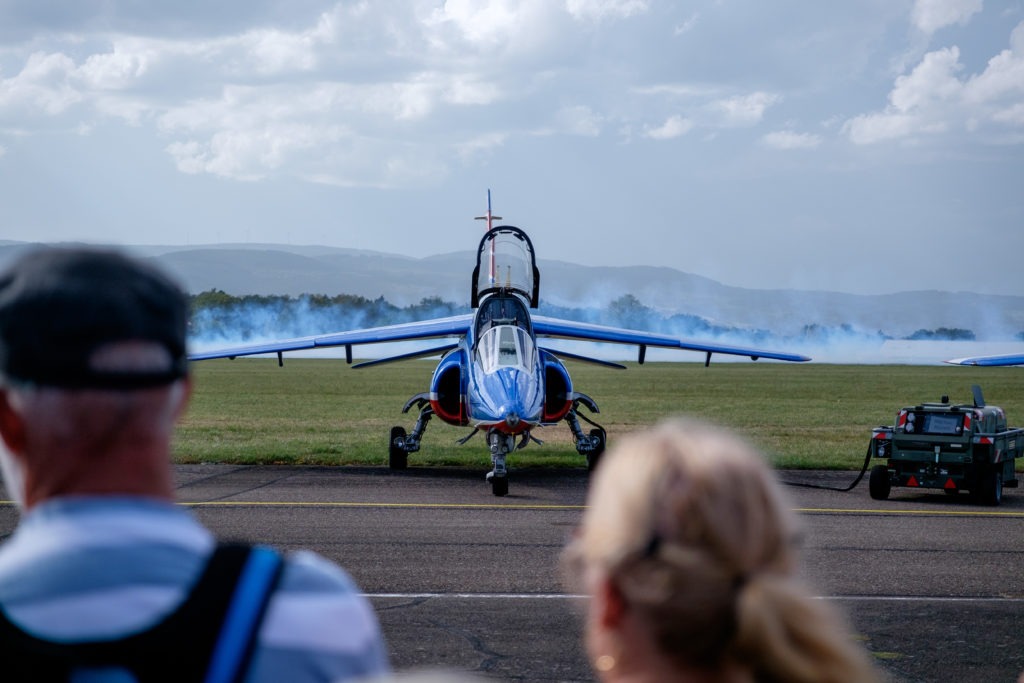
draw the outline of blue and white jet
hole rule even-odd
[[[562,359],[585,361],[623,370],[623,365],[541,346],[539,339],[554,338],[637,345],[639,363],[643,364],[648,347],[690,350],[706,353],[706,366],[714,353],[799,362],[811,360],[805,356],[760,349],[709,343],[659,334],[530,315],[539,302],[539,275],[532,243],[524,230],[508,225],[493,227],[488,195],[487,229],[479,244],[471,294],[472,313],[417,322],[274,341],[192,354],[189,359],[196,360],[276,353],[280,364],[283,352],[343,346],[350,364],[354,345],[448,337],[446,345],[356,364],[353,368],[442,354],[427,391],[408,399],[402,413],[416,407],[420,414],[410,434],[400,425],[391,429],[389,445],[389,466],[394,469],[407,468],[408,454],[418,451],[427,424],[433,415],[452,425],[472,427],[470,434],[458,442],[462,444],[479,431],[484,433],[490,451],[492,470],[486,475],[495,496],[508,494],[507,455],[529,444],[532,429],[565,421],[573,434],[576,449],[593,469],[606,445],[606,431],[579,411],[582,405],[591,413],[600,412],[594,399],[576,391]],[[580,426],[581,419],[594,427],[587,432]]]
[[[950,364],[974,366],[1001,366],[1024,365],[1024,354],[1006,354],[1000,355],[968,357],[943,361]]]

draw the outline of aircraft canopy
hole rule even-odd
[[[529,334],[522,328],[512,325],[501,325],[485,331],[478,342],[478,355],[483,373],[490,374],[500,369],[509,367],[531,372],[533,368],[537,357],[533,340]]]
[[[487,232],[481,240],[477,254],[477,263],[473,273],[472,306],[477,308],[482,295],[493,292],[515,292],[527,298],[531,307],[537,308],[539,301],[539,274],[531,241],[524,231],[512,226],[499,226]]]

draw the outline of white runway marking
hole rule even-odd
[[[445,593],[424,592],[420,593],[363,593],[363,597],[370,599],[430,599],[521,600],[577,600],[586,599],[587,595],[573,594],[493,593]],[[814,599],[844,601],[911,602],[964,603],[1024,603],[1024,597],[980,596],[976,597],[936,596],[873,596],[851,595],[835,595],[833,596],[814,596]]]

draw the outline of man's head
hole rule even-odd
[[[0,375],[9,382],[74,389],[129,389],[159,386],[186,376],[185,331],[188,306],[179,288],[158,270],[116,252],[88,249],[42,249],[23,256],[0,276]]]
[[[188,367],[185,346],[187,303],[180,289],[157,269],[116,252],[94,249],[47,248],[26,254],[0,274],[0,430],[6,451],[0,458],[8,490],[16,497],[26,493],[29,505],[52,494],[73,493],[147,492],[166,467],[166,451],[174,418],[184,403]]]

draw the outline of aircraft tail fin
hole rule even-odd
[[[476,220],[487,220],[486,229],[488,233],[492,228],[493,219],[502,220],[502,217],[493,215],[491,207],[491,193],[489,187],[487,191],[488,203],[487,212],[485,215],[475,217]],[[489,278],[490,284],[494,284],[496,280],[494,249],[492,241],[489,269]]]

